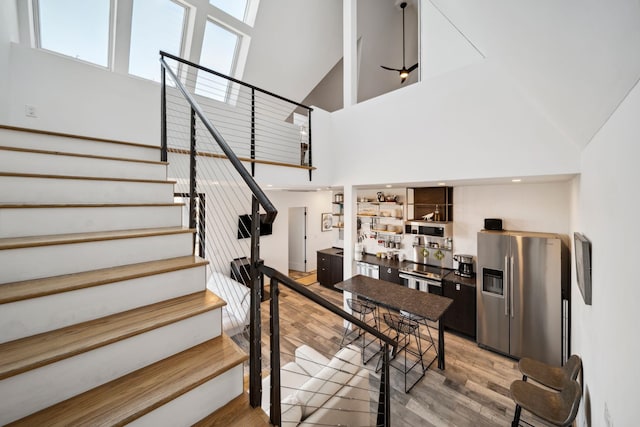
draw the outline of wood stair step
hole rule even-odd
[[[81,425],[102,425],[117,426],[124,425],[157,408],[181,395],[214,378],[247,360],[247,355],[225,334],[220,336],[86,392],[9,424],[11,426],[33,426],[37,425],[58,426]]]
[[[96,286],[143,277],[207,265],[208,261],[196,256],[186,256],[174,258],[102,269],[79,273],[10,283],[0,285],[0,304],[4,304],[27,299],[34,298]]]
[[[224,406],[196,423],[191,427],[208,427],[212,426],[239,427],[249,426],[254,427],[267,427],[271,426],[269,416],[263,411],[261,407],[252,408],[249,401],[248,388],[248,375],[245,375],[244,384],[244,392]],[[263,390],[263,393],[270,392],[267,390]]]
[[[132,159],[117,157],[73,153],[65,152],[36,149],[4,146],[0,146],[0,150],[39,154],[50,155],[74,157],[89,158],[93,159],[108,160],[150,164],[164,165],[168,165],[168,162],[158,161],[144,160]]]
[[[224,306],[225,302],[209,291],[199,292],[82,323],[0,344],[0,352],[3,356],[0,362],[0,380],[115,342]]]
[[[79,204],[81,203],[73,204],[4,204],[0,203],[0,209],[31,209],[70,208],[102,208],[109,207],[107,208],[130,207],[158,207],[181,206],[185,206],[187,203],[126,203],[106,204],[102,203],[90,204]]]
[[[140,229],[132,230],[123,230],[100,232],[78,233],[54,235],[11,238],[6,238],[0,239],[0,250],[44,246],[67,244],[134,238],[187,233],[194,233],[196,230],[182,227],[165,227],[161,228]]]
[[[133,146],[160,151],[160,146],[155,146],[127,141],[123,141],[111,139],[88,136],[52,131],[5,125],[0,125],[0,129],[11,131],[23,132],[30,134],[35,134],[52,136],[70,138],[89,141],[104,142],[123,145]]]
[[[44,174],[22,173],[0,172],[0,177],[15,177],[28,178],[51,179],[81,180],[102,181],[127,182],[147,183],[158,184],[176,184],[178,181],[170,180],[159,180],[141,179],[127,178],[105,177],[79,176],[66,175]]]

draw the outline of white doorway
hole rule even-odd
[[[291,207],[289,210],[289,220],[288,224],[289,230],[288,238],[289,256],[289,270],[293,270],[303,272],[307,272],[306,244],[307,238],[307,207]]]

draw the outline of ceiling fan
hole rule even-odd
[[[407,5],[407,2],[403,2],[399,5],[402,9],[402,16],[403,38],[403,65],[401,69],[393,68],[381,65],[382,68],[387,70],[399,72],[400,79],[402,84],[408,77],[410,73],[417,68],[419,64],[417,63],[406,69],[405,60],[405,9]]]

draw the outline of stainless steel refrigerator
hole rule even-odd
[[[552,234],[500,231],[482,231],[478,233],[477,339],[479,345],[516,358],[529,357],[560,366],[566,358],[568,338],[564,331],[568,331],[567,325],[563,324],[569,318],[562,312],[569,304],[563,304],[563,291],[567,289],[568,260],[566,247],[563,243],[560,235]]]

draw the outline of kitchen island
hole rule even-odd
[[[389,287],[394,285],[385,281],[360,275],[357,275],[335,285],[336,288],[362,296],[382,306],[388,307],[399,311],[402,310],[438,323],[438,369],[445,369],[444,325],[440,320],[454,300],[445,297],[404,287]]]

